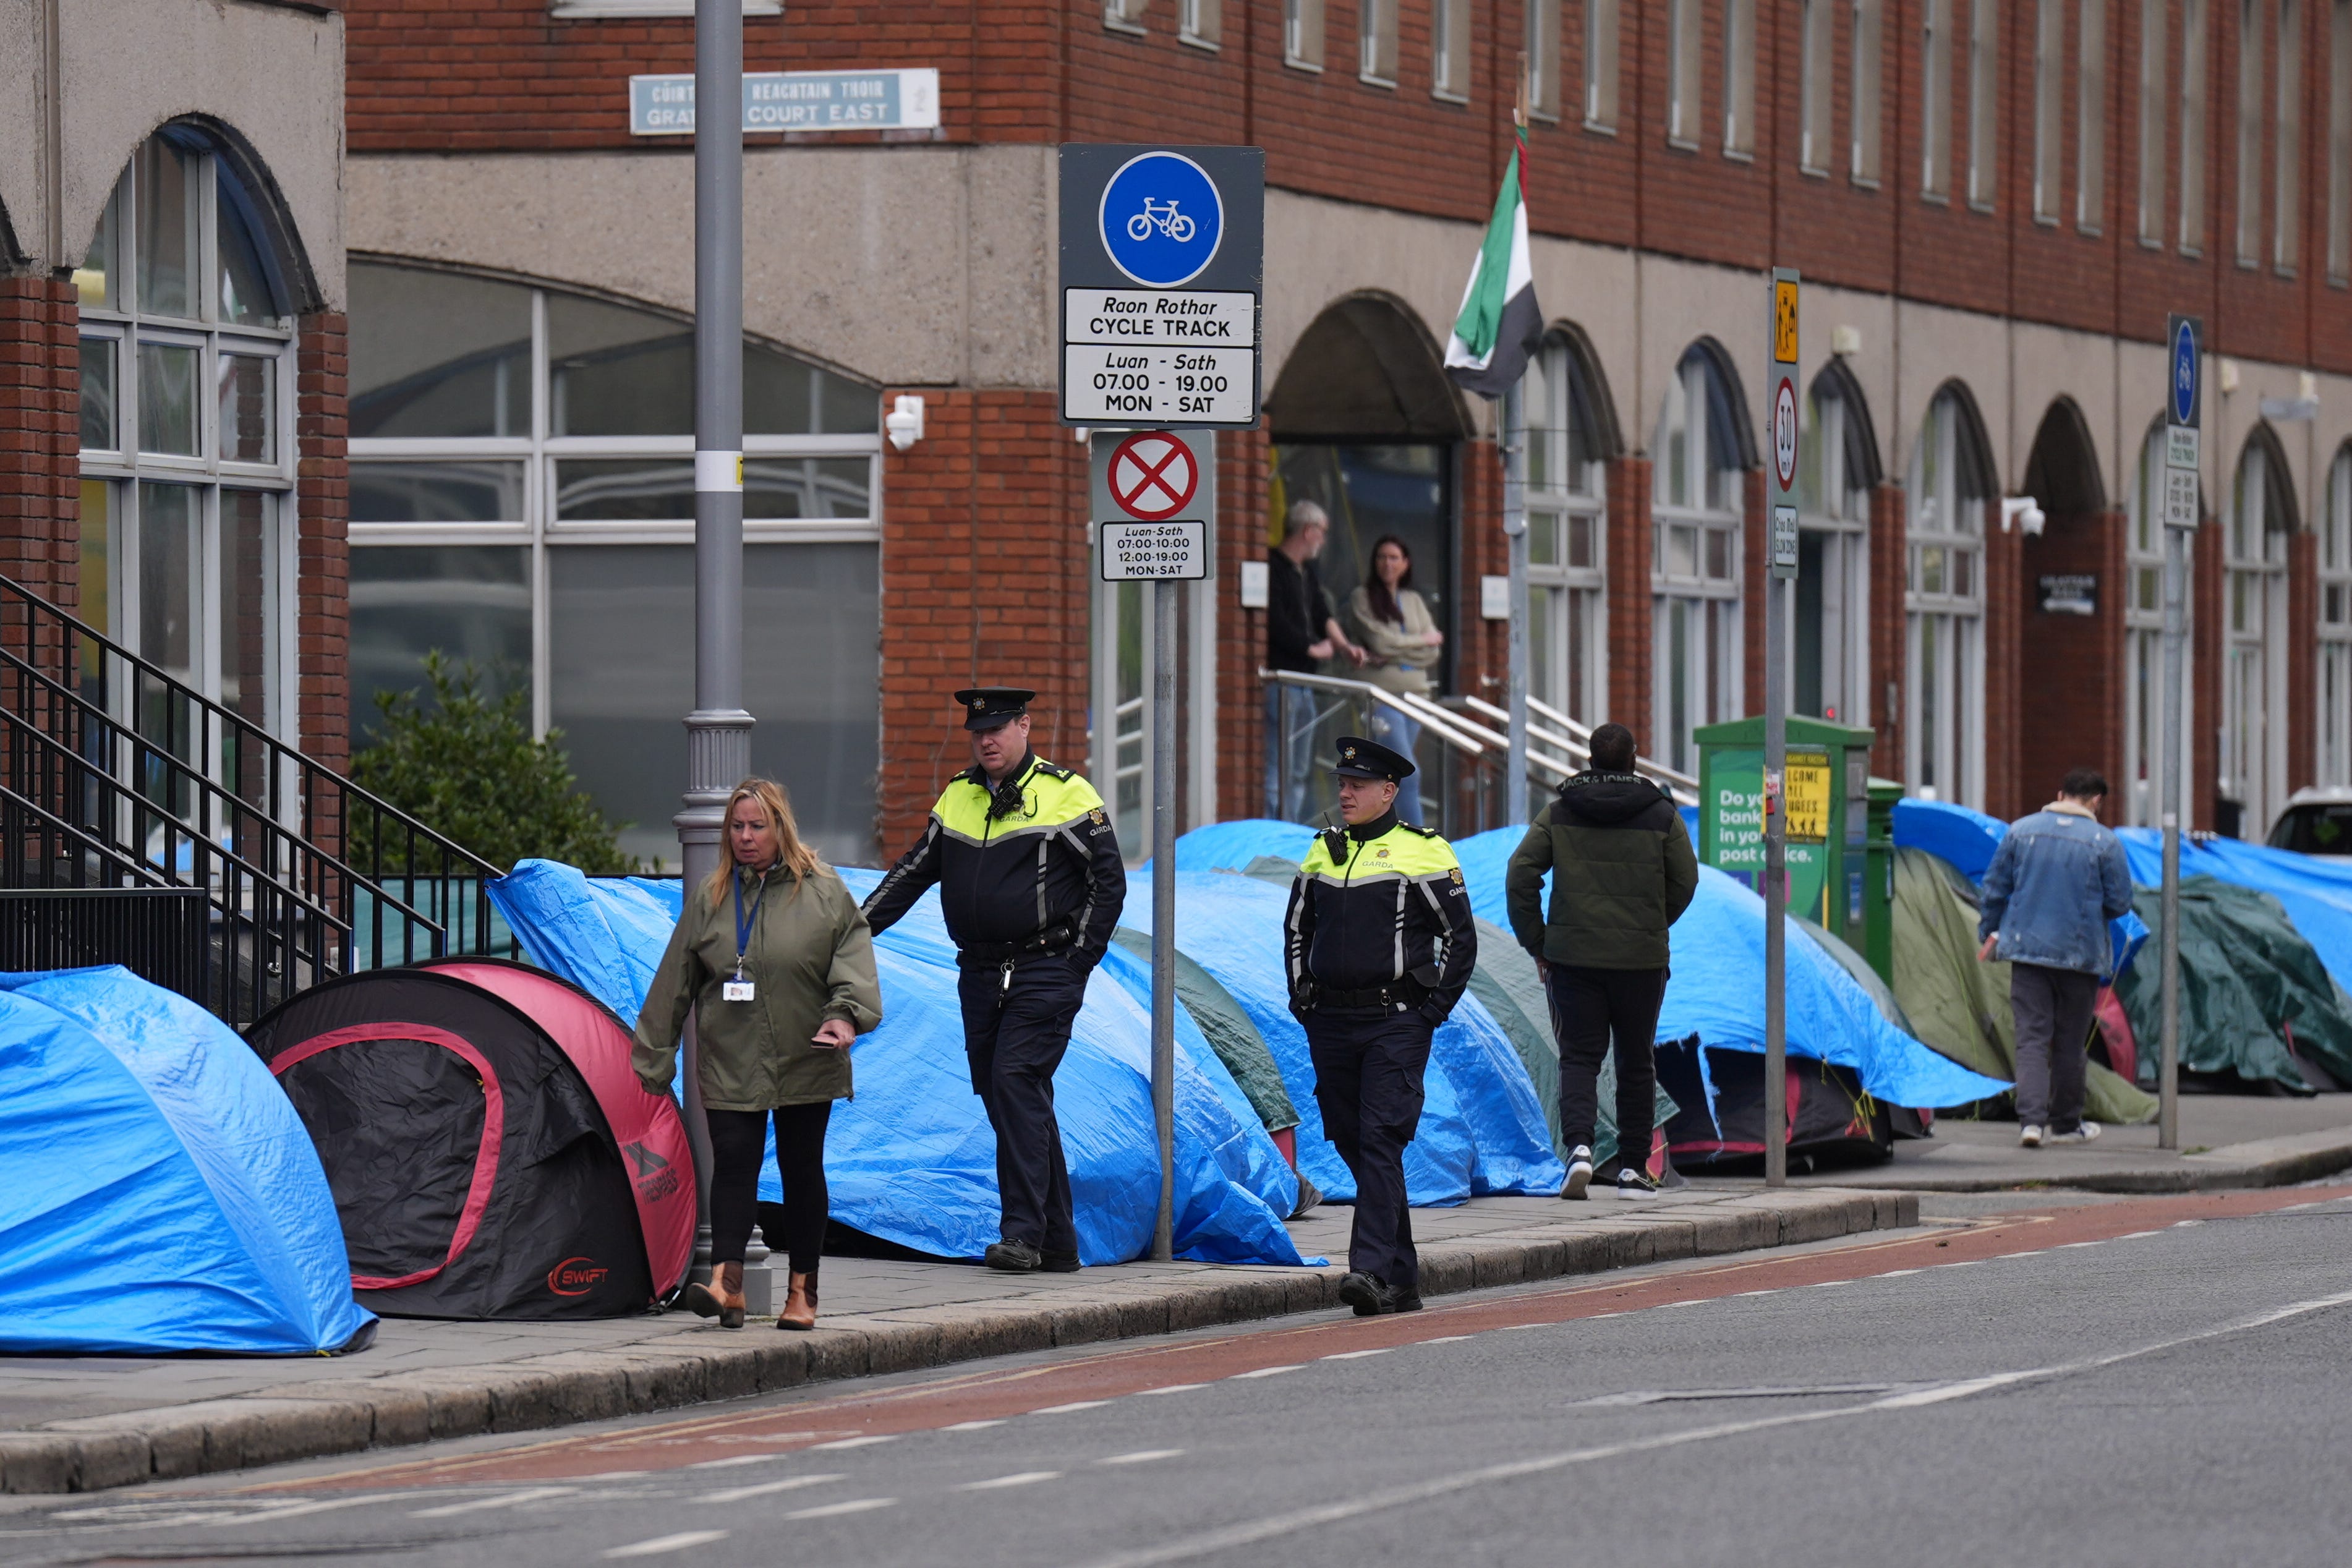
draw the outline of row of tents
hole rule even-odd
[[[628,1068],[629,1029],[679,911],[677,880],[592,878],[553,862],[524,861],[492,893],[536,966],[466,958],[350,976],[305,992],[239,1037],[196,1006],[115,969],[0,977],[0,1349],[309,1353],[364,1347],[377,1314],[549,1320],[640,1310],[677,1288],[690,1260],[696,1207],[692,1159],[677,1104],[640,1092]],[[1309,830],[1276,822],[1230,822],[1192,832],[1177,843],[1176,1249],[1192,1260],[1306,1264],[1285,1222],[1318,1200],[1350,1201],[1353,1184],[1321,1130],[1303,1030],[1286,1009],[1279,938],[1287,887]],[[1791,1156],[1877,1160],[1940,1110],[1999,1110],[2014,1043],[2000,966],[1976,963],[1974,892],[2003,825],[1952,807],[1898,806],[1894,984],[1818,928],[1787,945]],[[857,1095],[835,1114],[826,1158],[836,1223],[874,1240],[940,1258],[974,1258],[997,1232],[992,1137],[963,1067],[951,951],[932,895],[877,942],[887,1016],[856,1047]],[[2191,1071],[2215,1081],[2296,1089],[2352,1081],[2352,1016],[2335,965],[2352,960],[2352,873],[2276,851],[2198,846],[2183,918]],[[1536,965],[1507,935],[1502,872],[1518,835],[1498,829],[1457,844],[1482,940],[1468,996],[1437,1037],[1407,1182],[1415,1205],[1557,1192],[1562,1179],[1553,1032]],[[1659,1131],[1636,1160],[1737,1168],[1762,1152],[1762,902],[1741,881],[1704,868],[1696,900],[1673,932],[1673,972],[1660,1024]],[[1135,872],[1118,939],[1090,984],[1056,1088],[1086,1263],[1128,1261],[1150,1246],[1160,1182],[1150,1098],[1150,867]],[[2152,965],[2129,962],[2147,929],[2128,917],[2116,931],[2121,974],[2103,1015],[2092,1110],[2105,1120],[2144,1118]],[[1601,1157],[1616,1153],[1604,1085]],[[2127,834],[2137,878],[2152,847]],[[861,895],[879,874],[844,868]],[[781,1196],[772,1157],[761,1196]]]

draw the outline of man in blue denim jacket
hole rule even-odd
[[[2096,770],[2078,767],[2064,776],[2057,801],[2012,825],[1985,873],[1979,928],[1981,959],[2012,963],[2011,988],[2016,1027],[2016,1105],[2021,1145],[2087,1141],[2098,1135],[2098,1126],[2083,1121],[2088,1037],[2100,983],[2111,965],[2107,922],[2130,910],[2132,889],[2126,858],[2118,839],[2096,819],[2108,785]]]

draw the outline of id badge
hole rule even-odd
[[[730,1003],[746,1003],[753,1000],[755,992],[754,982],[743,979],[723,981],[722,985],[723,1000]]]

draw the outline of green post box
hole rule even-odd
[[[1864,942],[1860,948],[1868,963],[1883,980],[1892,984],[1892,913],[1895,866],[1892,819],[1895,804],[1904,796],[1904,787],[1899,782],[1874,777],[1868,779],[1868,821],[1864,898]]]
[[[1879,952],[1891,951],[1891,916],[1887,894],[1892,849],[1882,867],[1873,863],[1872,841],[1881,835],[1868,766],[1874,731],[1793,715],[1787,720],[1786,805],[1787,908],[1837,934],[1885,974]],[[1761,809],[1764,721],[1760,715],[1700,728],[1694,732],[1700,748],[1699,858],[1759,889],[1765,859]],[[1883,813],[1891,824],[1891,801]]]

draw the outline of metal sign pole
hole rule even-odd
[[[1175,1007],[1175,875],[1177,682],[1177,583],[1164,579],[1152,583],[1154,673],[1152,699],[1152,862],[1151,1085],[1160,1174],[1152,1256],[1157,1262],[1172,1260],[1174,1015]]]
[[[2185,803],[2181,775],[2187,537],[2201,523],[2201,321],[2176,314],[2168,319],[2163,506],[2165,549],[2163,618],[2164,658],[2161,931],[2160,935],[2162,1029],[2159,1081],[2159,1148],[2179,1148],[2178,1079],[2180,1043],[2179,936],[2180,837]]]
[[[1505,817],[1510,827],[1522,827],[1529,819],[1528,765],[1528,623],[1530,602],[1528,571],[1529,555],[1525,508],[1527,449],[1523,377],[1507,387],[1501,405],[1504,468],[1503,529],[1507,541],[1509,607],[1507,701],[1507,721]]]
[[[1786,1070],[1786,645],[1787,597],[1798,568],[1795,481],[1800,435],[1794,389],[1797,367],[1799,275],[1791,269],[1774,268],[1768,301],[1772,373],[1767,383],[1772,405],[1772,471],[1766,590],[1764,749],[1761,786],[1764,837],[1765,972],[1765,1055],[1764,1132],[1766,1184],[1777,1188],[1787,1181]]]

